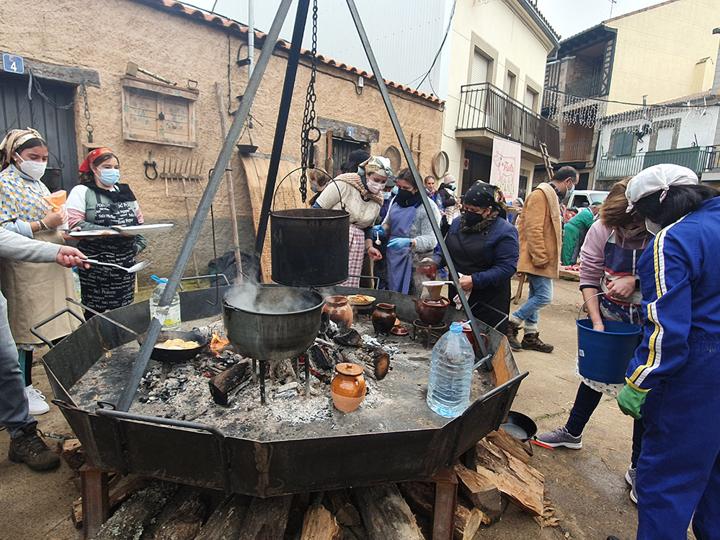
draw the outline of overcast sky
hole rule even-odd
[[[616,0],[611,6],[611,0],[538,0],[538,6],[554,28],[564,38],[572,35],[597,24],[611,16],[615,16],[656,4],[662,0]],[[238,20],[243,23],[247,23],[247,0],[217,0],[216,12]],[[267,31],[270,25],[275,6],[279,4],[279,0],[255,0],[256,16],[256,25],[260,30]],[[216,0],[189,0],[189,3],[210,11]],[[289,40],[292,27],[287,23],[282,36]],[[358,7],[361,12],[364,0],[357,0]],[[344,4],[343,0],[332,0],[340,4]],[[295,13],[293,5],[290,13]],[[402,23],[396,20],[397,26]],[[451,0],[436,0],[439,2]]]
[[[570,37],[570,36],[595,25],[611,17],[611,8],[613,17],[652,5],[659,4],[662,0],[617,0],[612,5],[610,0],[538,0],[538,7],[562,38]]]

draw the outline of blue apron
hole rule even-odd
[[[413,268],[412,264],[413,258],[412,250],[410,246],[400,249],[388,249],[386,253],[387,262],[388,284],[389,290],[408,294],[411,285]],[[410,232],[417,210],[417,206],[402,207],[394,203],[389,213],[389,239],[398,238],[410,238]]]

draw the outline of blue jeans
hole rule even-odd
[[[529,274],[525,275],[529,283],[529,297],[525,304],[512,314],[512,317],[519,319],[524,322],[524,329],[526,333],[535,333],[538,331],[539,313],[540,309],[551,303],[553,294],[553,280],[550,278]]]
[[[23,427],[36,422],[29,414],[27,399],[24,392],[25,385],[18,361],[18,353],[10,329],[7,316],[7,304],[5,299],[0,293],[0,425],[7,428],[11,437],[16,436]]]

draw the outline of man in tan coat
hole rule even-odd
[[[539,337],[538,325],[540,309],[551,303],[553,294],[553,279],[559,278],[559,267],[562,242],[561,201],[568,198],[579,179],[578,171],[572,167],[566,166],[557,171],[550,183],[541,183],[528,197],[518,222],[520,249],[518,272],[524,273],[529,284],[529,296],[527,302],[516,311],[510,315],[507,327],[507,337],[513,350],[528,349],[548,353],[553,352],[553,346],[542,342]],[[524,334],[522,343],[518,342],[518,332],[524,324]]]

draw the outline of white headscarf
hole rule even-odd
[[[633,210],[634,204],[641,199],[659,191],[663,192],[660,198],[660,203],[664,200],[670,187],[674,185],[697,185],[699,180],[695,172],[688,168],[673,164],[659,164],[644,169],[630,180],[626,188],[626,197],[629,202],[627,212],[629,213]]]

